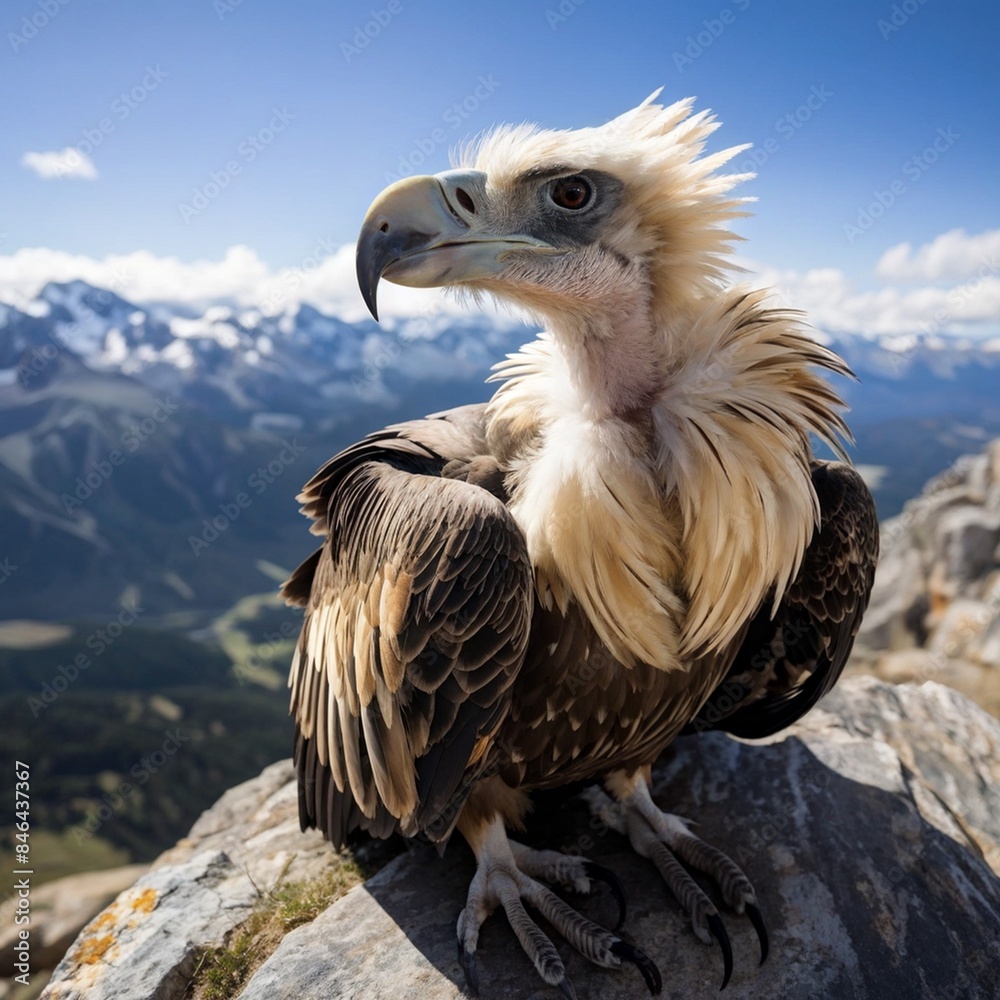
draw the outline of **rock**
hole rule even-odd
[[[196,822],[189,835],[157,859],[152,870],[86,926],[55,971],[43,997],[64,1000],[88,1000],[92,998],[169,998],[183,996],[200,947],[219,943],[249,915],[261,894],[283,878],[314,880],[330,867],[332,851],[319,835],[299,832],[294,771],[289,760],[268,766],[259,776],[230,790]]]
[[[984,634],[997,619],[990,615],[988,606],[981,601],[958,597],[945,608],[934,623],[935,627],[926,645],[929,651],[948,657],[974,658],[981,647]]]
[[[925,623],[927,598],[927,573],[924,568],[919,550],[914,547],[887,547],[885,531],[883,528],[880,560],[877,568],[871,602],[862,623],[862,630],[858,638],[859,647],[883,650],[923,644],[926,634]]]
[[[287,760],[270,765],[258,777],[227,791],[216,804],[198,819],[187,836],[157,859],[154,869],[186,862],[207,851],[222,852],[259,887],[270,887],[281,877],[298,880],[318,877],[329,865],[331,852],[328,843],[315,831],[304,834],[299,831],[297,794],[292,763]]]
[[[653,771],[658,801],[698,821],[698,833],[739,861],[756,886],[771,932],[771,958],[758,970],[756,940],[746,918],[726,914],[736,967],[727,994],[733,1000],[831,998],[993,998],[1000,955],[1000,723],[955,692],[936,683],[893,687],[871,678],[848,678],[804,721],[757,745],[713,733],[678,741]],[[334,853],[313,834],[299,835],[294,817],[295,786],[287,762],[230,792],[200,819],[190,835],[85,930],[55,974],[43,997],[181,1000],[197,945],[216,944],[245,916],[253,898],[245,871],[261,886],[294,856],[300,875],[314,871]],[[237,994],[243,1000],[393,997],[401,1000],[449,1000],[463,995],[464,980],[455,953],[454,926],[475,867],[470,853],[457,838],[442,861],[429,846],[416,846],[284,939]],[[624,933],[649,953],[664,974],[666,996],[715,997],[722,977],[720,954],[697,940],[649,863],[631,853],[624,838],[590,816],[578,795],[542,795],[525,839],[538,845],[584,853],[616,869],[631,903]],[[481,994],[488,1000],[558,997],[536,977],[501,913],[488,920],[480,939]],[[580,1000],[606,1000],[647,995],[636,970],[598,970],[556,938]],[[617,906],[603,886],[592,897],[570,896],[572,904],[598,923],[613,924]]]
[[[966,673],[965,679],[940,676],[935,678],[955,684],[994,714],[1000,714],[1000,438],[989,445],[983,454],[963,457],[942,475],[930,480],[919,497],[907,503],[900,515],[882,524],[882,552],[869,607],[858,637],[858,658],[866,658],[873,673],[888,680],[899,667],[890,659],[903,649],[926,648]],[[969,683],[972,672],[991,670],[997,675],[978,683]]]
[[[148,865],[136,864],[101,871],[71,875],[45,884],[31,891],[31,949],[33,969],[50,969],[55,966],[84,926],[147,870]],[[12,977],[15,973],[12,947],[20,928],[13,921],[16,897],[10,897],[0,909],[0,977]]]
[[[182,996],[195,968],[197,943],[219,939],[251,911],[258,893],[246,876],[223,851],[206,851],[184,863],[164,866],[143,877],[86,926],[56,970],[43,996],[71,1000],[100,996],[165,998]]]
[[[983,578],[997,566],[995,552],[1000,539],[1000,512],[990,512],[981,507],[969,505],[949,510],[940,518],[937,528],[937,549],[943,553],[946,577],[953,582],[959,592]]]

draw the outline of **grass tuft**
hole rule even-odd
[[[205,949],[200,956],[186,995],[189,1000],[230,1000],[238,995],[252,974],[273,952],[286,934],[294,928],[310,922],[352,888],[363,881],[365,874],[353,859],[338,857],[333,866],[316,880],[283,882],[283,874],[271,890],[262,894],[258,903],[247,919],[230,933],[225,944],[216,948]]]

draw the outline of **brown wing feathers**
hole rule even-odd
[[[509,689],[527,642],[533,586],[523,539],[502,503],[489,492],[460,479],[441,477],[447,458],[406,436],[410,431],[389,431],[343,452],[317,473],[300,497],[329,540],[285,585],[290,600],[308,597],[307,615],[291,674],[292,708],[297,723],[296,754],[303,826],[317,825],[338,845],[355,826],[384,837],[398,824],[409,835],[428,828],[446,810],[456,813],[454,799],[490,761],[482,742],[496,731],[509,706]],[[456,437],[452,427],[427,436]],[[420,429],[446,421],[424,421]]]
[[[868,601],[877,562],[879,536],[874,504],[866,484],[852,467],[836,462],[813,462],[811,475],[821,509],[821,524],[805,554],[802,565],[772,619],[769,602],[756,614],[725,678],[686,730],[720,729],[745,738],[759,738],[774,733],[802,717],[835,684],[847,660]]]

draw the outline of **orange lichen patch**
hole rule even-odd
[[[103,928],[107,928],[116,923],[116,905],[114,904],[96,917],[91,926],[91,931],[95,932]]]
[[[91,935],[83,939],[72,956],[72,960],[80,964],[92,965],[103,959],[108,951],[112,948],[115,942],[114,936],[110,934],[105,934],[98,936]]]
[[[143,891],[131,904],[132,910],[137,912],[148,913],[154,909],[157,901],[157,890],[150,888]]]

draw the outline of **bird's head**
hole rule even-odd
[[[376,317],[376,292],[380,278],[412,287],[449,286],[510,301],[551,322],[573,317],[594,318],[627,307],[631,295],[642,297],[655,318],[666,319],[686,301],[710,293],[722,276],[731,239],[725,223],[740,214],[745,200],[728,196],[733,186],[748,175],[720,175],[717,169],[746,146],[701,157],[705,141],[717,126],[707,111],[692,115],[691,98],[665,107],[655,104],[656,93],[643,104],[600,127],[554,132],[527,125],[497,127],[461,153],[456,168],[431,176],[410,177],[392,184],[375,199],[365,218],[357,245],[357,275],[365,301]]]

